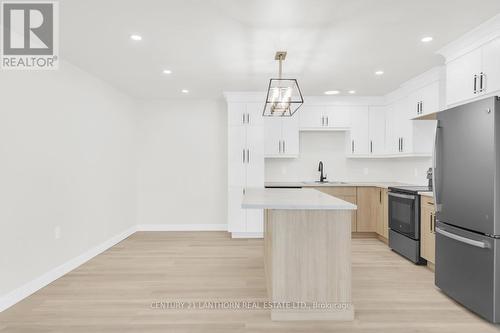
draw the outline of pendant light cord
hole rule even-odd
[[[283,78],[282,77],[282,60],[283,56],[281,54],[279,57],[279,79]]]

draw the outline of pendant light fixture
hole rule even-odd
[[[282,62],[286,59],[287,51],[277,51],[274,59],[279,61],[279,70],[278,79],[270,79],[263,116],[278,117],[290,117],[297,111],[304,102],[301,91],[296,79],[282,79]]]

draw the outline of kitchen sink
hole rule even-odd
[[[301,183],[306,184],[312,184],[319,185],[323,184],[328,185],[338,185],[347,184],[346,182],[336,181],[322,181],[324,182],[316,181],[306,181]]]

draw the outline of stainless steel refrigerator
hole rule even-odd
[[[438,121],[434,159],[434,191],[436,210],[436,245],[435,284],[446,294],[477,314],[492,322],[500,322],[500,139],[500,100],[495,96],[443,111],[437,114]]]

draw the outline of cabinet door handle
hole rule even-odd
[[[242,159],[243,165],[245,162],[245,149],[243,149],[242,152],[242,157],[243,155]]]
[[[286,153],[286,146],[285,145],[286,141],[285,140],[281,141],[283,142],[283,153]]]
[[[401,137],[401,152],[405,151],[404,150],[404,139],[405,138]]]
[[[329,118],[327,115],[326,120],[326,126],[329,126]]]
[[[326,117],[322,116],[322,126],[326,125],[325,124],[325,118]]]
[[[430,217],[430,222],[429,220],[430,224],[429,225],[430,229],[430,233],[432,233],[432,228],[433,230],[432,225],[433,217],[432,216],[432,212],[429,217]]]
[[[373,153],[373,143],[371,139],[370,142],[370,153]]]
[[[424,113],[423,112],[423,101],[420,101],[419,105],[420,103],[420,114]]]
[[[485,83],[485,73],[481,72],[480,75],[480,90],[478,91],[482,92],[486,90]]]
[[[398,138],[398,152],[401,152],[401,138]]]
[[[475,73],[474,78],[474,85],[473,83],[474,89],[474,94],[477,94],[478,93],[477,88],[477,76]]]
[[[242,116],[242,124],[245,124],[245,113],[243,113]]]
[[[279,140],[279,153],[281,153],[281,140]]]
[[[352,152],[353,154],[355,150],[355,146],[354,141],[353,139],[351,143],[352,147],[351,146],[352,150]]]
[[[250,157],[249,153],[249,149],[247,149],[247,165],[249,163]]]
[[[382,191],[383,190],[379,189],[379,203],[382,203]]]

